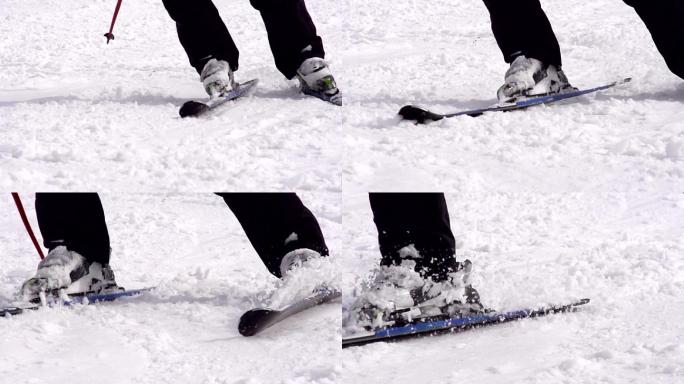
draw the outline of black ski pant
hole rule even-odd
[[[329,254],[318,221],[294,193],[219,193],[238,219],[251,243],[270,272],[280,278],[280,264],[284,256],[292,250],[307,248],[318,252],[325,257]],[[109,263],[110,251],[110,242],[101,201],[96,193],[37,193],[35,202],[39,225],[45,246],[50,250],[60,245],[66,245],[69,249],[77,252],[92,262]]]
[[[69,249],[77,252],[92,262],[98,262],[104,265],[109,264],[110,252],[110,242],[103,209],[99,197],[96,193],[36,193],[35,205],[39,227],[43,238],[44,246],[51,250],[61,245],[65,245]]]
[[[483,0],[490,13],[492,31],[507,63],[511,63],[515,58],[521,55],[539,60],[546,64],[560,66],[562,65],[560,47],[547,16],[542,9],[539,0]]]
[[[321,38],[316,34],[316,29],[303,0],[250,0],[251,5],[260,12],[266,28],[270,45],[277,67],[288,80],[294,77],[298,68],[305,59],[313,57],[324,58],[325,54]],[[163,4],[176,24],[179,39],[189,58],[191,64],[200,74],[206,62],[213,58],[227,61],[233,71],[238,69],[239,52],[227,28],[211,0],[163,0]]]
[[[416,270],[424,276],[439,281],[445,280],[448,273],[457,270],[457,265],[455,257],[455,239],[450,227],[449,213],[443,193],[370,193],[369,198],[374,217],[374,221],[377,227],[380,249],[382,256],[381,264],[386,266],[400,264],[403,259],[398,250],[412,244],[421,256],[416,260]]]
[[[507,63],[511,62],[519,55],[535,58],[545,63],[556,65],[562,65],[560,47],[547,17],[541,7],[539,0],[483,0],[490,13],[493,33]],[[625,3],[633,7],[648,29],[657,48],[665,60],[670,70],[679,77],[684,78],[684,0],[624,0]]]
[[[678,76],[684,79],[684,0],[624,0],[625,3],[633,7],[648,29],[652,37],[657,48],[665,60],[670,70]]]
[[[277,277],[281,277],[280,264],[284,256],[291,251],[304,248],[313,250],[324,256],[328,256],[328,250],[318,222],[310,210],[306,208],[295,193],[219,193],[241,224],[249,240],[270,272]]]

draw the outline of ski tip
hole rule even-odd
[[[265,320],[277,311],[265,308],[259,308],[257,309],[253,309],[246,312],[240,318],[238,326],[238,330],[241,335],[247,337],[255,335],[271,325]]]
[[[205,104],[197,101],[192,100],[184,103],[180,109],[179,112],[180,117],[182,118],[194,116],[203,112],[210,108]]]
[[[420,124],[422,124],[429,120],[438,121],[436,120],[440,120],[445,116],[431,112],[424,108],[418,106],[412,105],[406,105],[400,109],[398,113],[403,119],[408,120],[414,121]]]

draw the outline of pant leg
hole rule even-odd
[[[684,79],[684,1],[680,0],[624,0],[626,4],[632,6],[645,24],[651,34],[657,48],[665,60],[670,70],[678,76]]]
[[[561,66],[562,62],[560,48],[550,23],[540,4],[539,0],[483,0],[489,11],[493,33],[507,63],[511,63],[517,56],[522,55],[537,59],[547,64]]]
[[[44,245],[50,250],[60,245],[66,245],[68,249],[76,251],[90,261],[108,264],[110,257],[110,241],[103,209],[98,194],[94,193],[36,193],[35,204],[38,222]]]
[[[163,0],[163,4],[171,17],[176,23],[179,39],[189,58],[190,64],[200,73],[206,63],[212,58],[227,61],[233,71],[238,69],[239,52],[228,30],[211,0]]]
[[[271,49],[278,69],[286,78],[291,79],[296,75],[296,71],[304,60],[311,57],[319,57],[324,58],[325,54],[321,38],[317,35],[315,26],[310,16],[303,0],[249,0],[253,7],[259,11],[265,24]]]
[[[219,193],[223,198],[242,226],[248,238],[269,271],[277,277],[282,277],[280,271],[280,264],[283,258],[288,252],[298,249],[306,248],[316,251],[324,256],[328,256],[328,249],[326,245],[319,225],[313,214],[303,204],[295,193]]]
[[[449,214],[443,193],[370,193],[369,198],[378,232],[380,249],[382,256],[382,265],[390,265],[402,263],[398,251],[402,248],[413,244],[420,254],[421,258],[417,260],[417,270],[425,276],[429,276],[438,281],[446,279],[447,273],[453,271],[455,267],[455,239],[450,227]]]

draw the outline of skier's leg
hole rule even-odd
[[[629,5],[633,7],[648,29],[651,34],[657,48],[662,55],[671,71],[678,76],[684,79],[684,2],[680,0],[623,0]]]
[[[220,193],[219,195],[224,199],[242,226],[249,240],[270,272],[277,277],[281,277],[288,266],[283,264],[288,262],[285,256],[299,250],[311,250],[323,256],[328,256],[328,250],[318,223],[311,211],[306,208],[295,193]]]
[[[227,61],[233,71],[238,70],[238,62],[239,52],[230,34],[211,0],[163,0],[164,5],[172,19],[176,22],[177,31],[180,41],[188,56],[190,63],[200,74],[206,64],[211,58]]]
[[[455,240],[450,228],[449,216],[445,199],[443,193],[370,193],[369,198],[374,217],[374,221],[377,227],[382,260],[381,264],[386,266],[400,264],[402,260],[402,249],[412,245],[419,253],[420,259],[416,260],[418,271],[439,281],[446,279],[449,272],[453,272],[455,265]]]
[[[306,8],[304,0],[249,0],[253,7],[259,11],[265,24],[271,49],[278,69],[290,80],[294,77],[303,61],[309,58],[324,58],[325,54],[321,38],[317,35],[315,26]]]
[[[94,193],[37,193],[35,203],[39,226],[45,245],[49,250],[48,255],[39,264],[35,275],[22,285],[22,294],[26,300],[36,300],[42,292],[64,289],[69,293],[99,292],[112,289],[117,290],[114,274],[109,266],[110,250],[109,237],[99,196]]]
[[[547,17],[541,7],[539,0],[483,0],[490,13],[493,33],[504,56],[504,60],[511,65],[505,75],[505,84],[498,89],[497,96],[501,102],[507,102],[528,95],[555,93],[567,90],[574,89],[569,83],[561,68],[561,54],[558,42]]]
[[[105,265],[109,263],[110,253],[110,242],[103,209],[99,197],[96,193],[36,193],[35,204],[38,222],[44,245],[51,251],[58,246],[63,245],[69,249],[83,255],[89,262],[97,262]]]
[[[457,262],[455,256],[455,241],[450,225],[446,202],[443,193],[371,193],[369,198],[379,236],[380,249],[382,255],[381,266],[374,274],[374,280],[353,302],[343,320],[344,327],[348,329],[362,328],[369,330],[392,324],[399,318],[409,321],[435,316],[462,316],[480,313],[485,309],[480,305],[478,292],[469,284],[471,261]]]
[[[260,12],[266,28],[271,49],[275,60],[276,66],[285,77],[289,79],[297,76],[303,93],[315,96],[334,104],[341,105],[342,101],[341,95],[327,63],[324,59],[325,55],[322,40],[317,34],[315,26],[307,9],[304,0],[250,0],[252,6]]]
[[[512,63],[517,56],[523,55],[529,58],[533,58],[550,65],[561,66],[561,54],[559,45],[550,23],[540,4],[539,0],[483,0],[490,13],[492,31],[507,63]]]

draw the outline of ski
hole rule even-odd
[[[421,124],[427,121],[437,121],[446,118],[450,118],[465,115],[472,117],[480,116],[488,112],[506,112],[525,109],[534,106],[544,104],[549,104],[601,91],[630,82],[632,78],[626,78],[621,80],[597,87],[579,90],[550,94],[528,96],[524,98],[509,102],[496,104],[489,107],[443,114],[437,113],[421,107],[413,105],[407,105],[401,108],[398,113],[403,119],[414,121]]]
[[[252,309],[246,312],[241,316],[238,327],[239,333],[244,336],[252,336],[257,334],[279,322],[280,322],[302,311],[324,303],[326,303],[341,297],[341,291],[323,286],[317,289],[311,296],[307,297],[278,310],[267,308],[258,308]]]
[[[395,326],[386,327],[367,334],[357,335],[342,339],[342,348],[362,345],[382,341],[392,341],[405,338],[439,334],[444,333],[454,333],[476,327],[492,325],[528,318],[539,317],[552,314],[571,311],[580,306],[589,303],[590,299],[582,299],[565,305],[526,309],[522,309],[506,312],[496,312],[473,316],[444,319],[433,319]]]
[[[69,295],[67,299],[63,299],[57,296],[48,296],[46,305],[49,307],[78,305],[79,304],[86,305],[101,302],[108,302],[116,300],[123,297],[128,297],[137,296],[154,289],[153,287],[130,290],[123,290],[104,293],[96,293],[77,295]],[[7,317],[21,314],[28,311],[37,310],[44,306],[39,303],[27,303],[14,306],[0,308],[0,317]]]
[[[314,97],[338,106],[342,106],[342,96],[340,92],[338,92],[333,95],[329,95],[323,92],[313,90],[307,87],[303,87],[301,90],[303,94]]]
[[[184,103],[181,107],[179,111],[181,118],[190,117],[195,117],[214,109],[219,106],[236,99],[249,95],[256,87],[258,83],[258,79],[253,79],[237,85],[237,87],[220,97],[211,99],[199,100],[191,100]]]

